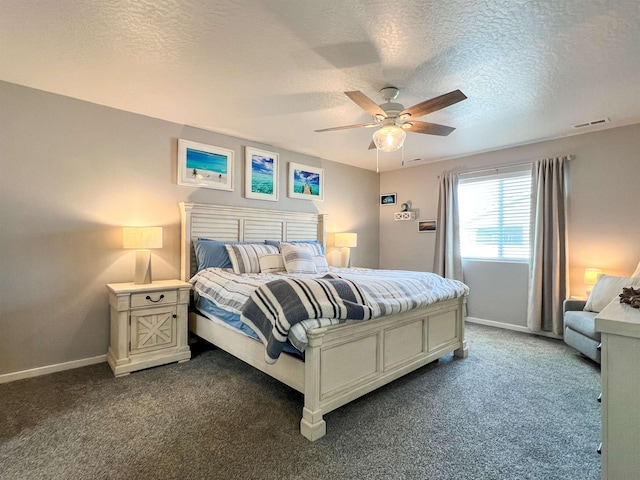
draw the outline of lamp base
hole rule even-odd
[[[134,282],[136,284],[147,284],[152,283],[151,274],[151,254],[150,250],[138,250],[136,253],[136,260]]]
[[[350,248],[348,247],[341,247],[341,267],[346,268],[348,268],[350,264]]]

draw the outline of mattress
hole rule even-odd
[[[221,308],[212,301],[199,295],[196,295],[195,307],[200,314],[212,321],[234,330],[259,342],[260,338],[249,326],[240,320],[240,314],[234,313]],[[290,354],[303,358],[303,353],[298,350],[291,344],[285,344],[283,351]]]

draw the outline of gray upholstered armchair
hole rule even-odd
[[[600,352],[597,347],[600,344],[601,334],[595,330],[595,318],[599,313],[583,310],[587,302],[583,300],[566,299],[563,305],[564,327],[564,340],[566,344],[574,348],[587,357],[600,364]]]

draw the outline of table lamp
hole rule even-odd
[[[148,284],[152,282],[151,273],[151,253],[149,249],[156,248],[162,248],[162,227],[123,227],[123,247],[126,249],[137,249],[134,284]]]
[[[590,295],[596,282],[598,277],[602,272],[602,270],[597,268],[586,268],[584,275],[584,284],[587,286],[586,291],[587,296]]]
[[[357,233],[335,233],[334,245],[341,248],[341,267],[348,267],[350,263],[350,247],[357,247]]]

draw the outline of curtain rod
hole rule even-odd
[[[485,167],[477,169],[460,171],[456,172],[461,175],[466,174],[478,173],[487,171],[503,169],[509,168],[513,168],[521,166],[530,165],[537,160],[531,160],[523,162],[514,164],[503,164]],[[575,159],[575,155],[566,155],[567,160],[571,161],[571,160]],[[441,178],[441,175],[438,175],[437,178]],[[454,171],[455,167],[451,170]]]

